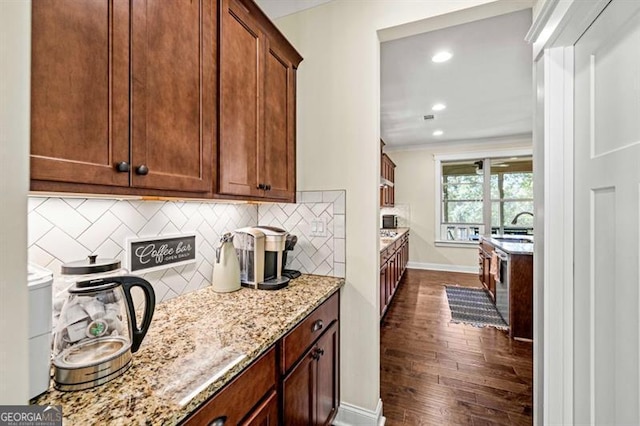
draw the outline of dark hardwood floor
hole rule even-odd
[[[434,425],[447,424],[480,425],[501,424],[532,425],[532,399],[533,377],[532,343],[512,340],[503,332],[490,327],[480,328],[469,325],[452,323],[445,292],[444,285],[449,283],[473,287],[482,287],[476,275],[468,274],[408,269],[386,315],[381,323],[381,396],[383,403],[383,413],[387,420],[387,425]]]

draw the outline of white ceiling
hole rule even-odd
[[[271,19],[275,19],[307,9],[329,2],[330,0],[256,0],[256,2],[259,6]]]
[[[531,9],[520,11],[388,42],[381,43],[381,135],[387,145],[393,147],[430,144],[446,141],[458,141],[502,139],[512,136],[530,135],[532,130],[532,49],[523,39],[531,24]],[[453,53],[452,59],[444,63],[433,63],[430,58],[441,49]],[[431,111],[434,103],[444,103],[448,108],[439,112]],[[436,137],[431,133],[440,128],[445,134]],[[425,121],[423,115],[434,114],[435,120]]]

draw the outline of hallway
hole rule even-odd
[[[386,425],[435,425],[446,424],[479,425],[501,424],[532,425],[532,343],[511,340],[502,332],[490,327],[478,328],[468,325],[450,323],[450,314],[443,284],[455,284],[479,288],[478,276],[470,274],[417,270],[408,269],[397,293],[381,325],[380,341],[381,347],[381,395]]]

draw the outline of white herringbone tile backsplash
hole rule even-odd
[[[260,205],[258,209],[258,221],[260,225],[268,225],[282,228],[299,237],[293,251],[288,253],[287,262],[287,268],[298,270],[304,273],[345,277],[345,191],[306,191],[297,194],[298,204],[268,204]],[[312,220],[323,219],[326,223],[326,237],[312,236]]]
[[[124,262],[126,238],[167,235],[185,232],[195,232],[198,246],[195,263],[140,275],[153,285],[158,302],[165,301],[182,294],[210,285],[215,257],[215,248],[219,243],[220,235],[241,227],[252,226],[257,223],[257,205],[191,202],[87,199],[75,198],[49,198],[29,197],[28,230],[29,260],[58,274],[63,263],[84,259],[90,254],[96,254],[102,258],[117,258]]]
[[[345,191],[310,191],[297,193],[298,204],[238,204],[194,202],[93,199],[46,197],[28,197],[28,250],[29,260],[59,275],[61,264],[86,258],[91,253],[103,258],[119,258],[124,264],[125,242],[128,237],[152,237],[188,232],[196,233],[198,247],[196,263],[140,275],[153,285],[159,303],[211,284],[216,247],[222,234],[245,226],[270,225],[281,227],[298,236],[298,242],[293,253],[288,255],[288,267],[302,272],[345,277]],[[327,237],[310,237],[310,220],[324,217],[327,224]]]

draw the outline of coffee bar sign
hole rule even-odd
[[[149,272],[194,263],[196,260],[196,238],[195,234],[182,234],[177,235],[148,238],[133,238],[127,239],[127,269],[131,272]]]

